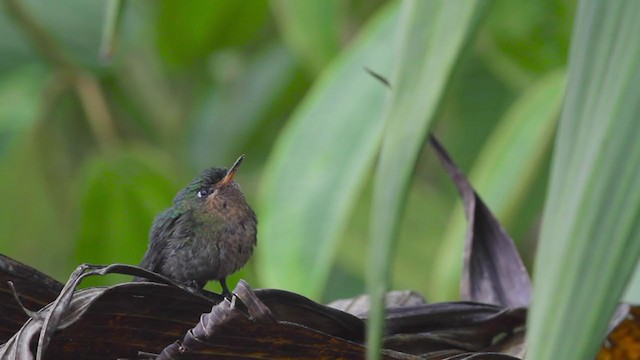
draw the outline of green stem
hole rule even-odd
[[[116,46],[118,31],[122,17],[123,5],[123,0],[108,0],[106,7],[106,17],[103,29],[100,51],[100,57],[107,62],[111,60]]]

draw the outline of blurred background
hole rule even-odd
[[[78,263],[138,263],[147,247],[148,231],[154,216],[168,206],[176,192],[204,167],[230,166],[240,153],[248,155],[236,178],[262,221],[256,256],[229,284],[242,277],[255,287],[276,286],[295,291],[285,278],[301,276],[301,268],[280,273],[277,283],[263,276],[275,255],[263,250],[290,240],[270,237],[279,217],[267,212],[296,210],[296,203],[277,204],[264,180],[277,181],[280,164],[304,149],[288,153],[286,143],[305,125],[306,110],[333,95],[348,103],[352,92],[323,95],[322,90],[339,78],[358,44],[373,36],[371,29],[397,13],[396,1],[351,0],[141,1],[124,2],[115,23],[115,43],[103,35],[111,2],[76,0],[45,2],[33,0],[4,0],[0,15],[0,252],[36,268],[63,282]],[[574,1],[518,2],[499,0],[489,6],[459,58],[442,99],[432,128],[516,241],[528,267],[532,262],[548,172],[548,165],[564,80],[564,72],[575,7]],[[395,254],[392,288],[417,290],[431,300],[455,299],[465,226],[458,195],[429,148],[425,147],[417,164]],[[372,162],[356,189],[355,201],[345,212],[332,256],[323,257],[329,272],[319,290],[308,295],[324,301],[363,293],[366,264]],[[352,75],[370,79],[364,68],[380,71],[377,58],[364,58]],[[311,181],[304,169],[288,169],[302,176],[289,176],[289,181],[307,185],[322,180],[322,173]],[[109,284],[126,280],[115,276],[91,280],[88,285]],[[320,139],[322,147],[332,147],[332,139]],[[379,82],[370,81],[370,87],[384,87]]]

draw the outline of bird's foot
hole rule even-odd
[[[188,288],[192,289],[194,291],[200,292],[203,288],[203,287],[200,283],[195,280],[193,280],[186,284]]]
[[[222,296],[229,300],[231,300],[233,294],[232,293],[228,288],[226,282],[226,278],[224,278],[219,280],[220,284],[222,288]]]
[[[185,284],[184,284],[187,291],[197,295],[201,295],[202,293],[202,287],[194,280]]]
[[[215,294],[204,289],[203,283],[194,280],[184,284],[183,289],[195,295],[219,302],[220,300],[217,294]]]

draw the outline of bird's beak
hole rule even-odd
[[[223,186],[229,184],[233,179],[237,171],[237,170],[244,159],[245,155],[243,154],[237,159],[225,176],[220,182],[218,182],[217,186]]]

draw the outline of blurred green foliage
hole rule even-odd
[[[375,93],[388,91],[362,69],[366,66],[390,78],[390,70],[380,52],[353,56],[373,40],[374,27],[394,16],[395,1],[276,0],[272,1],[124,1],[112,60],[106,63],[98,56],[107,3],[93,1],[61,0],[53,3],[30,0],[6,0],[0,18],[0,251],[63,280],[78,263],[138,263],[146,247],[148,229],[155,214],[169,205],[175,192],[205,166],[228,166],[242,152],[248,156],[237,178],[261,220],[257,255],[239,275],[257,287],[275,285],[327,299],[363,293],[368,247],[373,158],[348,156],[353,163],[305,163],[306,156],[330,154],[335,144],[357,144],[364,140],[359,130],[322,137],[324,127],[366,124],[367,116],[383,110]],[[516,142],[507,151],[526,155],[519,165],[532,161],[532,170],[515,174],[509,165],[486,170],[476,167],[493,165],[478,155],[493,151],[519,126],[513,116],[528,98],[556,110],[558,98],[540,99],[532,93],[565,67],[575,5],[573,1],[518,2],[499,0],[490,5],[455,65],[431,127],[467,174],[472,170],[488,184],[492,178],[523,181],[510,199],[487,197],[488,206],[497,205],[508,229],[530,264],[547,174],[549,149],[554,118],[528,121],[522,126],[536,126],[536,143]],[[434,300],[455,299],[455,275],[445,285],[433,280],[433,274],[455,272],[461,265],[442,241],[449,224],[460,224],[457,194],[428,148],[423,148],[418,159],[400,229],[392,271],[392,288],[412,288]],[[289,223],[285,211],[296,211],[296,201],[316,201],[319,207],[329,198],[339,207],[328,223]],[[304,287],[316,270],[304,262],[273,274],[272,264],[289,251],[303,252],[322,261],[321,287],[312,291]],[[394,54],[395,27],[384,29],[386,55]],[[286,198],[286,185],[309,191],[308,196]],[[308,224],[326,228],[326,235],[305,237]],[[357,166],[357,177],[348,178],[332,171]],[[301,226],[294,239],[280,238],[287,228]],[[278,188],[272,183],[285,173],[288,181]],[[514,130],[504,130],[504,122],[513,123]],[[319,177],[301,176],[315,169]],[[365,139],[375,146],[378,140],[375,136]],[[122,281],[115,277],[97,281]],[[308,244],[311,238],[323,243]]]

